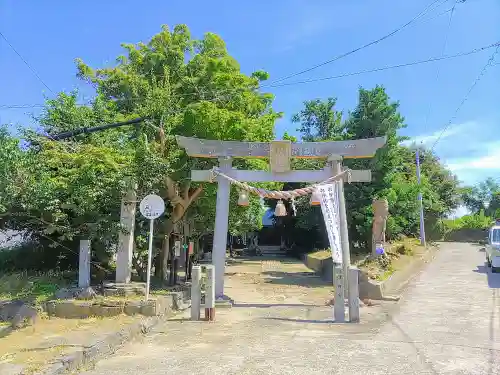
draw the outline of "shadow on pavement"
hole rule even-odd
[[[325,324],[349,324],[348,322],[338,323],[337,323],[333,320],[327,320],[307,319],[297,319],[293,318],[277,317],[264,317],[261,319],[269,320],[284,321],[289,322],[304,323]]]
[[[270,304],[248,303],[236,303],[231,306],[237,308],[262,308],[283,307],[325,307],[322,305],[299,304]]]
[[[477,273],[485,274],[487,275],[487,279],[488,287],[493,289],[497,289],[500,288],[500,273],[492,273],[490,268],[485,265],[480,265],[476,267],[478,268],[474,270],[473,271]]]
[[[312,288],[313,287],[323,287],[330,284],[319,276],[311,272],[290,272],[270,271],[266,271],[261,273],[268,277],[265,282],[271,284],[293,285]]]
[[[276,261],[283,264],[304,264],[300,259],[296,259],[292,257],[286,257],[268,256],[264,255],[260,256],[252,256],[242,255],[244,256],[239,256],[232,258],[226,258],[226,262],[229,264],[239,264],[247,262],[273,261]]]

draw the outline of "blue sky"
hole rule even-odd
[[[121,52],[120,43],[146,41],[160,30],[160,25],[186,23],[197,38],[209,30],[223,37],[231,54],[241,63],[242,70],[247,73],[260,69],[268,71],[274,80],[329,59],[384,35],[408,21],[430,4],[433,0],[352,0],[228,1],[207,2],[203,1],[146,1],[142,2],[121,0],[75,2],[46,0],[42,2],[30,1],[0,0],[0,30],[54,92],[81,88],[82,100],[88,100],[91,93],[75,76],[74,58],[79,57],[94,67],[112,63]],[[370,88],[377,84],[385,85],[390,96],[399,101],[408,126],[403,133],[427,144],[431,143],[452,118],[457,107],[492,53],[488,50],[474,55],[441,62],[308,84],[279,87],[271,90],[276,96],[274,108],[286,114],[276,127],[278,136],[286,130],[293,132],[296,128],[290,121],[291,116],[300,110],[303,100],[337,96],[339,108],[346,112],[356,106],[358,86]],[[465,183],[474,183],[488,176],[498,177],[500,170],[500,147],[498,87],[500,80],[500,65],[495,65],[486,72],[436,147],[437,153]],[[441,55],[450,12],[435,16],[451,8],[455,1],[449,0],[420,21],[382,42],[336,62],[289,80],[294,81],[328,76],[425,59]],[[30,112],[36,114],[38,109],[4,109],[1,105],[18,104],[42,104],[45,96],[54,96],[36,78],[4,41],[0,39],[0,123],[32,125]],[[452,21],[446,54],[458,53],[500,41],[500,0],[468,0],[457,5]],[[435,79],[439,68],[440,80]]]

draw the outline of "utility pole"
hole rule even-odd
[[[417,180],[419,187],[418,199],[419,203],[420,219],[420,242],[422,246],[426,245],[425,231],[424,220],[424,212],[423,207],[422,194],[420,189],[421,181],[420,170],[420,166],[419,149],[417,146],[416,153],[416,168]]]

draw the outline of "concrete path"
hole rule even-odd
[[[264,298],[273,279],[267,279],[261,287],[250,288],[247,296],[240,297],[249,302],[241,303],[229,310],[218,310],[215,323],[198,322],[194,323],[180,319],[165,324],[140,342],[129,344],[110,358],[97,364],[96,368],[83,371],[82,375],[113,375],[174,373],[178,375],[189,374],[359,374],[367,375],[408,374],[500,374],[499,300],[500,274],[488,274],[484,268],[484,253],[476,246],[465,244],[442,244],[442,249],[434,260],[409,287],[398,306],[366,307],[362,310],[363,323],[359,325],[337,325],[327,322],[331,315],[331,309],[304,300],[300,286],[294,291],[299,297],[289,300],[290,294],[281,302],[255,303],[271,297]],[[274,284],[279,284],[280,265],[274,265],[275,270],[265,271],[274,277]],[[238,272],[228,279],[228,291],[246,283],[233,280]],[[300,279],[305,283],[310,275],[299,273],[300,277],[294,280],[289,274],[287,283]],[[321,289],[320,282],[309,287],[310,295],[318,295],[317,289]]]

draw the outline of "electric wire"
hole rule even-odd
[[[266,87],[275,88],[305,84],[337,79],[353,76],[401,68],[418,65],[435,62],[463,57],[482,52],[486,50],[500,46],[500,41],[488,45],[464,52],[451,55],[444,56],[394,65],[352,72],[345,73],[338,75],[298,81],[283,83]],[[228,96],[218,95],[221,94],[232,94],[243,93],[244,91],[237,89],[229,89],[217,92],[201,91],[194,93],[181,94],[185,97],[193,95],[206,94],[210,94],[217,97],[210,99],[205,99],[202,101],[211,101],[229,99],[231,98]],[[4,104],[0,105],[0,110],[7,109],[19,109],[44,108],[45,104],[38,103],[34,104]],[[86,102],[88,103],[79,103],[78,106],[86,106],[92,103],[92,99]],[[128,99],[128,101],[144,101],[144,99]]]
[[[35,77],[37,78],[40,83],[44,86],[53,94],[55,94],[54,93],[38,74],[35,70],[27,61],[17,50],[9,41],[4,34],[0,31],[0,37],[2,37],[7,44],[12,50],[13,52],[17,54],[17,55],[30,70]]]
[[[379,43],[389,38],[403,30],[415,22],[426,14],[448,1],[449,0],[435,0],[416,16],[411,19],[411,20],[400,26],[391,32],[379,38],[347,52],[341,54],[333,58],[308,68],[295,73],[290,74],[286,76],[270,82],[270,86],[271,85],[278,83],[314,70],[318,68],[332,63],[346,57],[351,55],[359,51],[367,48],[371,46]],[[433,9],[430,9],[436,4],[438,3],[441,2],[438,6]]]

